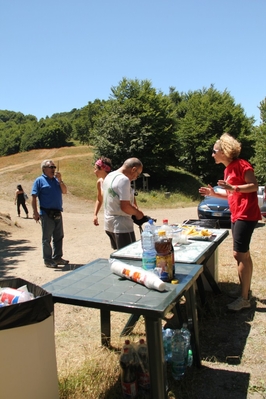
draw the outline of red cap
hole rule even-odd
[[[163,224],[168,223],[168,219],[163,219]]]

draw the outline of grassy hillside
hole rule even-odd
[[[52,159],[60,170],[71,194],[79,198],[94,202],[96,193],[96,178],[93,171],[93,151],[92,147],[86,146],[78,146],[74,147],[66,147],[51,149],[47,149],[34,150],[27,152],[4,157],[0,157],[0,183],[2,188],[0,196],[6,199],[14,196],[15,189],[17,184],[21,184],[26,192],[30,193],[31,187],[35,178],[41,174],[41,162],[45,159]],[[150,177],[148,180],[149,192],[143,192],[143,181],[140,177],[136,182],[136,188],[138,192],[137,200],[140,204],[142,208],[187,206],[197,204],[200,198],[198,194],[198,189],[201,183],[197,178],[181,170],[171,169],[160,181],[156,175]],[[170,197],[166,198],[165,192],[171,192]]]

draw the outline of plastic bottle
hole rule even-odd
[[[172,339],[173,331],[172,329],[168,328],[164,329],[163,327],[162,329],[163,344],[164,350],[164,357],[165,361],[170,363],[172,358],[171,339]]]
[[[156,253],[154,245],[154,238],[151,225],[152,224],[148,223],[145,226],[143,231],[141,235],[142,250],[142,267],[146,270],[151,270],[155,269],[156,265]]]
[[[141,235],[141,241],[142,249],[147,251],[150,250],[154,250],[154,238],[152,228],[150,223],[147,223],[145,226],[143,231]]]
[[[182,334],[185,340],[186,344],[186,363],[188,367],[192,366],[193,362],[193,354],[191,346],[191,334],[187,326],[187,323],[183,323],[181,330],[181,334]]]
[[[139,344],[137,348],[137,356],[138,364],[137,373],[138,389],[140,393],[142,392],[146,392],[150,390],[150,379],[149,368],[148,351],[147,346],[144,339],[140,339]]]
[[[155,224],[154,225],[154,221],[153,219],[149,219],[148,224],[149,222],[151,233],[152,231],[153,236],[155,236],[155,233],[157,228]]]
[[[171,342],[172,354],[172,374],[174,379],[176,380],[180,380],[183,376],[185,372],[186,366],[186,343],[184,338],[181,333],[181,329],[180,331],[179,329],[174,331]]]
[[[160,229],[166,231],[166,235],[168,238],[172,238],[173,236],[173,230],[171,226],[169,225],[168,220],[169,219],[163,219],[163,223]]]
[[[136,399],[138,392],[137,388],[136,365],[136,358],[133,346],[131,345],[129,340],[126,340],[121,352],[120,358],[121,374],[121,382],[123,397],[127,399]]]
[[[160,229],[165,231],[166,233],[167,238],[170,239],[171,243],[171,251],[172,259],[173,275],[174,277],[175,271],[175,258],[174,254],[173,239],[174,231],[172,227],[172,226],[169,225],[168,220],[169,219],[163,219],[163,223]]]
[[[169,238],[168,239],[164,230],[158,230],[155,241],[155,249],[157,253],[156,258],[156,267],[161,269],[161,276],[160,278],[164,281],[168,282],[172,280],[174,275],[173,272],[172,255],[171,250],[172,246],[171,241]]]
[[[193,365],[193,353],[191,347],[188,351],[187,366],[190,367]]]

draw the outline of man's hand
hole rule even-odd
[[[37,211],[33,213],[33,218],[36,222],[36,223],[40,220],[40,216],[38,212]]]
[[[151,219],[155,222],[156,222],[156,219],[154,219],[146,215],[144,215],[141,219],[137,219],[135,215],[132,215],[132,218],[135,224],[139,225],[137,226],[143,226],[141,225],[147,222]]]

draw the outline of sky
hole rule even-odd
[[[214,86],[219,92],[227,91],[244,110],[246,116],[255,118],[257,126],[261,121],[259,107],[260,103],[266,96],[266,79],[265,75],[266,55],[266,0],[44,0],[0,0],[0,37],[1,41],[0,74],[0,109],[35,115],[38,119],[52,116],[54,113],[69,112],[75,108],[80,109],[96,99],[107,100],[111,95],[111,88],[118,86],[122,78],[144,80],[149,80],[155,89],[168,95],[170,86],[184,93]]]

